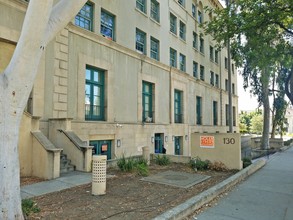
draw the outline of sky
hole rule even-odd
[[[241,75],[239,73],[237,78],[238,82],[237,81],[238,87],[238,112],[240,112],[244,110],[254,110],[259,107],[258,106],[257,98],[249,93],[249,88],[248,88],[245,90],[244,91],[243,84],[243,79]]]

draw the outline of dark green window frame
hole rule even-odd
[[[218,105],[217,101],[213,101],[213,125],[218,125]]]
[[[219,87],[219,75],[217,74],[215,74],[215,85],[218,89]]]
[[[210,60],[213,61],[214,61],[214,47],[210,46]]]
[[[194,61],[193,62],[193,76],[196,78],[198,78],[198,63]]]
[[[182,111],[183,113],[182,109],[183,109],[182,103],[183,105],[182,100],[182,96],[183,92],[179,90],[176,90],[175,88],[174,93],[174,122],[177,123],[183,123],[183,116]]]
[[[151,83],[144,81],[143,80],[142,87],[142,106],[143,104],[142,121],[145,122],[152,122],[154,121],[153,116],[153,93],[154,85]]]
[[[204,53],[204,40],[201,36],[200,38],[200,51],[203,55]]]
[[[203,23],[203,15],[202,11],[198,10],[198,23],[201,23],[199,24]]]
[[[198,49],[198,36],[196,32],[193,32],[193,47],[194,49]]]
[[[210,83],[213,87],[215,84],[215,75],[213,71],[210,71]]]
[[[180,53],[179,58],[180,70],[184,72],[186,71],[186,59],[185,55],[184,55]]]
[[[104,10],[101,10],[101,23],[100,32],[102,35],[107,37],[108,39],[115,40],[115,16],[111,14]]]
[[[175,49],[171,48],[170,49],[170,66],[177,68],[177,51]]]
[[[159,45],[160,45],[158,40],[152,37],[151,37],[150,41],[151,43],[150,54],[151,58],[152,58],[159,61]]]
[[[196,5],[192,3],[192,14],[193,18],[196,18]]]
[[[215,63],[219,64],[218,63],[219,51],[217,50],[215,50],[215,61],[214,59]]]
[[[177,17],[171,13],[170,14],[170,30],[173,34],[177,35]]]
[[[155,20],[156,22],[160,22],[160,4],[155,0],[151,0],[151,15],[150,13],[151,18]]]
[[[179,23],[179,32],[180,30],[179,34],[180,38],[185,41],[186,39],[186,26],[181,20]]]
[[[89,3],[86,3],[75,17],[75,25],[79,26],[80,27],[90,31],[93,31],[93,5]]]
[[[102,70],[88,66],[86,67],[85,88],[85,119],[88,120],[98,120],[102,121],[105,120],[105,72]]]
[[[178,3],[184,7],[185,7],[185,0],[178,0]]]
[[[136,29],[136,50],[144,54],[146,54],[146,33],[145,33],[142,31],[138,29]]]
[[[204,66],[200,65],[200,80],[205,81],[205,70]]]
[[[144,13],[146,13],[146,0],[136,0],[136,8],[143,12]]]
[[[198,125],[202,125],[202,97],[198,96],[196,96],[196,124]]]

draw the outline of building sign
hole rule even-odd
[[[107,144],[103,144],[102,147],[102,151],[104,151],[102,152],[107,151],[108,144],[107,146]]]
[[[214,143],[215,143],[214,138],[214,136],[200,136],[200,147],[203,148],[215,148]]]

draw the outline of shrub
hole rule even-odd
[[[228,169],[224,163],[219,161],[216,161],[212,163],[209,163],[208,167],[210,170],[221,171],[227,171]]]
[[[25,216],[29,216],[29,214],[33,212],[33,213],[37,213],[40,212],[40,209],[34,201],[30,199],[26,199],[22,200],[22,209],[23,213]]]
[[[149,172],[148,165],[143,163],[138,163],[136,167],[137,174],[141,176],[145,176],[144,177],[149,175]]]
[[[169,164],[170,164],[170,159],[165,155],[162,156],[158,155],[155,157],[155,163],[161,166],[165,166]]]
[[[125,158],[124,154],[117,162],[117,166],[119,167],[121,171],[128,172],[136,171],[138,175],[143,176],[148,176],[149,173],[147,161],[145,159],[141,158],[136,159],[132,157],[128,158]]]
[[[129,172],[133,171],[136,165],[136,160],[133,158],[125,158],[124,154],[122,157],[122,158],[119,159],[117,163],[117,165],[120,169],[122,171]]]
[[[140,158],[137,158],[137,163],[140,164],[144,164],[142,165],[148,166],[148,161],[142,157],[138,157]]]
[[[207,170],[209,166],[210,162],[211,161],[206,160],[204,161],[202,160],[198,157],[194,158],[190,160],[190,165],[193,169],[200,170]]]
[[[242,160],[243,164],[243,168],[244,168],[252,164],[252,163],[251,159],[247,158],[243,158]]]
[[[293,139],[288,139],[290,140],[284,141],[284,145],[286,146],[290,146],[293,141]]]

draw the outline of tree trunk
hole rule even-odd
[[[47,43],[60,31],[69,23],[87,1],[88,0],[74,0],[76,1],[61,0],[52,8],[53,4],[53,0],[39,1],[41,0],[30,0],[20,37],[12,58],[8,66],[0,76],[0,220],[23,220],[21,205],[20,186],[20,174],[18,148],[19,129],[22,115],[36,76],[41,57]]]
[[[261,80],[262,84],[263,108],[263,133],[262,137],[261,148],[264,150],[269,148],[269,137],[270,119],[270,112],[269,93],[269,83],[268,76],[263,76],[264,75],[266,75],[263,73],[262,78]]]
[[[285,92],[291,103],[293,106],[293,66],[292,64],[291,69],[288,76],[287,77],[285,83]]]
[[[1,149],[0,158],[0,172],[1,176],[0,181],[0,219],[18,219],[22,220],[23,218],[21,206],[20,189],[20,177],[18,148],[19,126],[19,121],[20,123],[22,113],[18,112],[18,114],[16,109],[12,109],[11,105],[9,102],[10,97],[1,88],[1,97],[2,103],[0,100],[0,151]],[[5,102],[4,104],[3,100],[9,100]],[[3,84],[0,86],[3,88]]]

